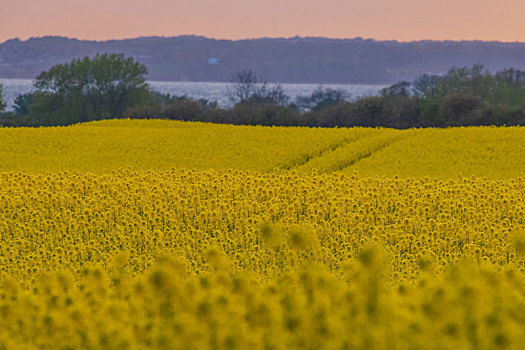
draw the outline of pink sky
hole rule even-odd
[[[525,1],[518,0],[345,0],[122,0],[0,0],[0,42],[15,37],[26,39],[33,36],[54,35],[100,40],[154,35],[167,36],[194,34],[215,38],[231,39],[265,37],[316,36],[347,38],[358,37],[381,39],[393,39],[401,41],[428,39],[525,41]]]

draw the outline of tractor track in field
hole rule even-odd
[[[305,162],[296,168],[300,171],[306,171],[316,169],[323,173],[329,173],[343,170],[352,166],[364,159],[368,158],[388,147],[400,140],[405,139],[409,135],[396,133],[394,134],[380,134],[370,135],[341,144],[330,151],[324,152],[317,157],[312,158],[307,162]]]
[[[375,148],[372,149],[368,152],[366,152],[362,154],[358,154],[355,158],[351,159],[348,163],[342,164],[336,169],[332,170],[335,171],[341,171],[345,169],[349,168],[364,159],[368,158],[377,153],[380,152],[386,148],[405,138],[405,137],[394,137],[386,143],[384,144],[379,145]]]
[[[319,158],[340,148],[345,146],[350,143],[359,141],[361,139],[371,135],[367,134],[362,134],[355,137],[351,137],[347,138],[336,144],[333,144],[324,148],[322,148],[314,154],[306,155],[306,157],[302,157],[297,160],[293,160],[285,164],[278,166],[279,169],[287,170],[291,170],[300,167],[309,162],[313,159]]]

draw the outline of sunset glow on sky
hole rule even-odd
[[[16,37],[26,39],[33,36],[58,35],[84,39],[104,40],[145,36],[173,36],[185,34],[203,35],[208,37],[230,39],[269,37],[314,36],[341,38],[361,37],[374,39],[407,41],[427,39],[525,41],[525,25],[522,17],[525,12],[525,1],[511,0],[443,0],[439,1],[423,0],[267,0],[128,0],[124,1],[106,0],[0,0],[0,42]]]

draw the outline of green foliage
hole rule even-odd
[[[305,110],[318,111],[325,108],[339,104],[344,102],[345,98],[345,92],[339,89],[335,89],[318,87],[316,90],[314,90],[310,96],[299,97],[297,103],[300,110]]]
[[[125,118],[150,118],[148,119],[158,118],[191,121],[209,121],[210,116],[216,109],[216,104],[203,99],[198,100],[194,100],[185,96],[173,96],[152,91],[150,91],[146,102],[142,104],[133,106],[127,109],[124,113]]]
[[[406,81],[402,81],[391,86],[383,89],[380,91],[381,95],[382,96],[386,98],[391,98],[399,96],[408,96],[411,84],[410,83]]]
[[[25,93],[27,94],[22,94],[17,96],[14,102],[15,104],[14,108],[17,115],[27,115],[29,112],[29,107],[32,103],[34,99],[34,93]]]
[[[139,104],[148,96],[148,90],[145,81],[146,67],[136,62],[131,58],[126,58],[121,54],[97,54],[92,60],[88,57],[52,67],[49,71],[41,73],[37,78],[35,84],[36,91],[28,112],[45,125],[62,125],[104,118],[122,117],[126,109],[134,105]]]
[[[440,117],[441,126],[479,125],[484,123],[486,119],[484,118],[486,109],[482,100],[478,96],[463,94],[455,94],[451,95],[448,95],[443,101],[440,107]]]
[[[521,124],[525,121],[523,110],[525,98],[525,72],[511,68],[500,71],[492,74],[481,65],[474,65],[470,67],[453,68],[443,75],[422,75],[411,84],[403,82],[391,86],[382,91],[382,96],[387,99],[397,96],[410,95],[416,97],[418,102],[418,110],[413,110],[412,120],[419,120],[416,126],[449,126],[472,125],[512,125]],[[392,125],[397,126],[398,122]]]
[[[513,69],[505,70],[492,75],[479,64],[472,67],[454,68],[443,75],[423,75],[412,83],[403,81],[383,89],[379,96],[365,97],[351,102],[345,101],[344,91],[319,87],[311,95],[298,98],[295,105],[287,103],[288,99],[282,89],[271,90],[251,71],[241,71],[232,80],[233,86],[229,92],[236,102],[232,109],[226,110],[208,105],[206,101],[196,101],[183,97],[174,97],[151,93],[149,103],[129,109],[125,116],[133,118],[162,118],[236,124],[300,126],[345,127],[359,126],[370,127],[377,126],[399,128],[461,126],[474,125],[516,125],[525,123],[525,72]]]
[[[300,121],[299,115],[293,108],[289,108],[285,106],[275,104],[271,102],[259,102],[256,103],[252,102],[239,103],[228,113],[231,118],[229,122],[233,122],[235,124],[247,124],[256,125],[277,126],[281,125],[286,126],[300,125],[299,119]]]
[[[6,104],[3,98],[3,87],[0,83],[0,113],[6,108]]]
[[[240,71],[232,79],[232,84],[228,92],[234,105],[232,109],[222,109],[206,100],[194,100],[185,96],[172,96],[149,90],[144,80],[145,67],[121,55],[97,55],[92,61],[88,58],[57,66],[39,76],[35,85],[37,92],[19,96],[15,102],[16,116],[3,116],[2,125],[64,125],[98,119],[119,117],[138,118],[161,118],[178,120],[236,124],[297,126],[346,127],[354,126],[403,128],[484,125],[525,125],[525,72],[510,68],[493,74],[480,65],[450,69],[445,75],[423,75],[411,83],[403,81],[381,90],[380,96],[364,97],[351,102],[345,100],[345,93],[340,90],[319,87],[309,96],[299,97],[293,105],[281,86],[270,87],[251,70]]]
[[[417,78],[412,84],[412,90],[415,96],[419,97],[432,98],[436,98],[439,93],[438,88],[441,77],[436,75],[423,74],[423,75]]]

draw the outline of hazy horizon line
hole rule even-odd
[[[218,41],[230,41],[235,42],[255,40],[281,40],[304,39],[312,39],[339,40],[343,41],[348,40],[357,40],[381,42],[408,43],[437,42],[478,43],[491,43],[514,44],[525,44],[525,41],[484,40],[482,39],[429,39],[407,40],[387,39],[367,38],[359,36],[351,37],[310,36],[302,36],[298,35],[292,36],[268,36],[237,38],[221,38],[203,35],[195,34],[163,35],[147,35],[127,37],[102,39],[92,39],[75,37],[64,35],[60,35],[46,34],[46,35],[23,37],[16,37],[10,38],[0,43],[1,44],[14,40],[24,42],[37,39],[52,38],[59,38],[71,40],[94,42],[104,42],[130,40],[153,38],[162,38],[166,39],[187,37],[200,38]]]

